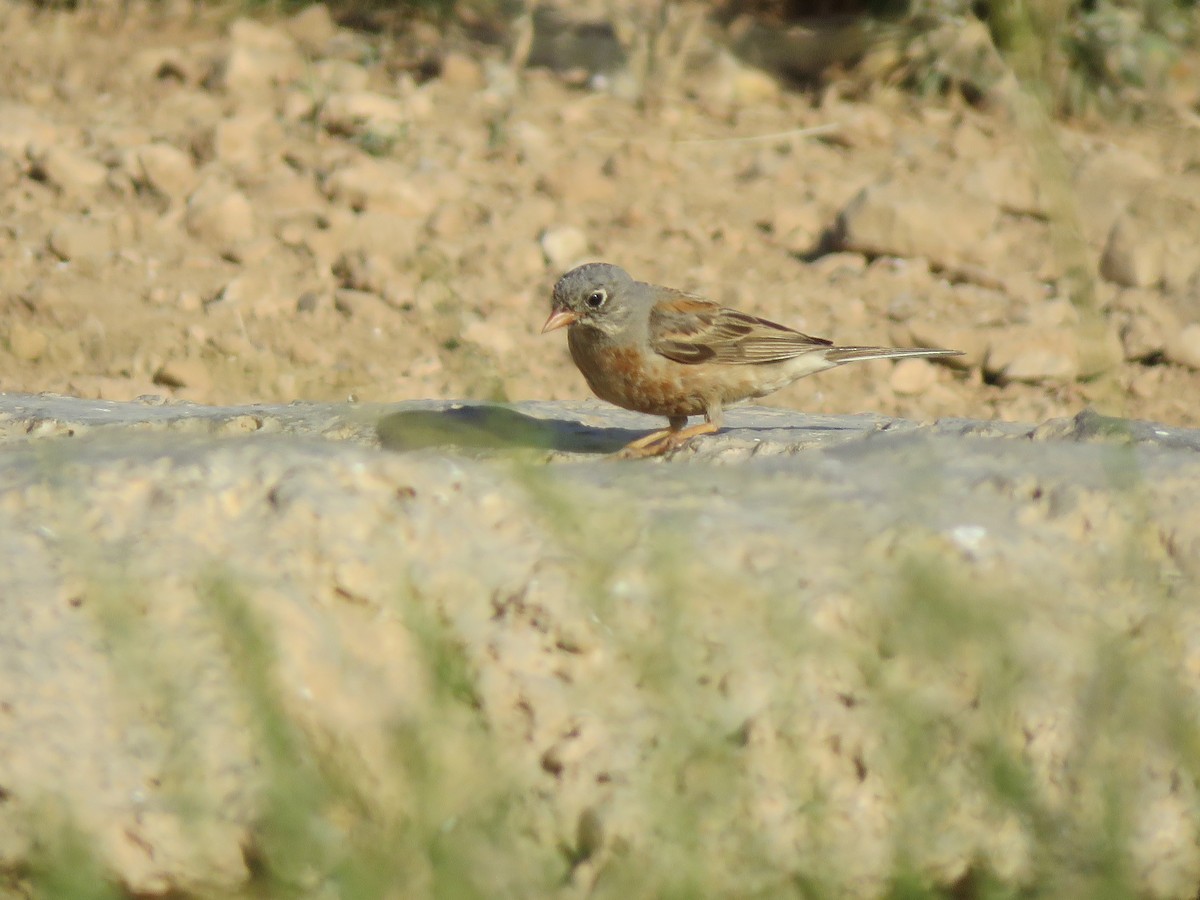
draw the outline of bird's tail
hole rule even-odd
[[[942,357],[962,355],[963,351],[927,348],[893,348],[871,347],[832,347],[823,354],[828,362],[835,364],[864,360],[921,357]]]

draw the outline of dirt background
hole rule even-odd
[[[976,107],[952,94],[925,100],[870,78],[869,64],[801,91],[734,57],[729,32],[705,21],[701,8],[681,4],[650,51],[617,64],[637,15],[609,34],[560,17],[519,19],[512,27],[538,66],[520,69],[508,47],[411,22],[395,37],[338,28],[322,6],[266,24],[166,3],[62,12],[9,1],[0,6],[0,290],[4,305],[0,386],[121,400],[153,392],[208,403],[417,398],[567,399],[587,396],[559,336],[539,337],[550,285],[563,270],[587,258],[615,261],[640,278],[685,288],[844,343],[932,344],[968,352],[955,369],[919,361],[852,367],[787,390],[769,402],[820,412],[874,411],[920,418],[948,415],[1037,421],[1092,405],[1175,424],[1196,424],[1199,383],[1200,145],[1194,80],[1179,75],[1173,116],[1125,125],[1054,125],[1046,138],[1002,79]],[[1095,276],[1092,302],[1063,275],[1074,266]],[[1107,339],[1082,341],[1081,312],[1108,328]],[[979,47],[979,31],[955,26],[953,49]]]
[[[556,15],[514,18],[510,45],[410,22],[394,37],[337,27],[323,6],[264,23],[174,4],[48,10],[0,0],[0,298],[0,551],[0,742],[0,897],[338,897],[993,896],[1010,893],[1195,899],[1200,878],[1200,520],[1195,512],[1200,378],[1200,140],[1197,81],[1182,70],[1171,95],[1132,124],[1048,124],[1001,71],[951,65],[988,57],[977,26],[939,30],[950,93],[927,100],[891,85],[895,46],[801,91],[746,63],[839,44],[831,35],[708,23],[701,8],[677,3],[657,26],[636,12],[603,28]],[[726,430],[669,459],[628,464],[601,458],[653,422],[590,400],[559,335],[539,337],[551,283],[572,264],[595,257],[843,342],[939,345],[966,351],[949,365],[871,363],[808,380],[771,399],[804,410],[734,408]],[[1167,424],[1128,423],[1080,410],[1086,405]]]

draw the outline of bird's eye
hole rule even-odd
[[[607,293],[603,290],[596,290],[589,294],[585,301],[587,306],[591,309],[595,310],[600,308],[605,302],[607,298]]]

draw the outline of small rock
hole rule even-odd
[[[896,394],[904,396],[912,396],[924,393],[937,381],[937,374],[933,366],[928,360],[920,358],[900,359],[893,368],[888,382]]]
[[[835,126],[834,130],[823,135],[822,139],[830,143],[851,148],[887,146],[894,140],[895,126],[892,114],[869,104],[838,104],[829,105],[822,117],[831,125]]]
[[[1169,194],[1159,188],[1156,192],[1139,195],[1120,215],[1110,231],[1101,261],[1100,272],[1107,279],[1128,287],[1147,287],[1161,284],[1171,291],[1184,290],[1200,271],[1200,242],[1195,241],[1200,229],[1200,205],[1191,199],[1196,190],[1196,184],[1180,180],[1178,192]]]
[[[202,72],[193,61],[177,48],[171,47],[155,47],[138,51],[130,58],[127,68],[139,81],[163,80],[172,79],[182,83],[194,84],[200,81]]]
[[[380,135],[395,135],[409,119],[407,105],[401,100],[371,91],[354,91],[331,94],[322,105],[318,117],[318,123],[328,132],[336,135],[353,136],[368,133]]]
[[[736,55],[723,50],[701,76],[698,85],[699,94],[707,104],[725,108],[732,106],[745,106],[771,102],[780,95],[780,86],[776,79],[760,69],[745,64]]]
[[[1122,365],[1124,357],[1120,337],[1117,329],[1112,323],[1096,318],[1092,318],[1081,322],[1072,332],[1077,350],[1078,369],[1077,378],[1087,380]]]
[[[1010,326],[991,330],[989,334],[989,345],[984,365],[984,372],[1001,383],[1017,381],[1030,383],[1049,382],[1063,383],[1073,381],[1079,374],[1079,349],[1075,334],[1065,329],[1053,331],[1026,326]]]
[[[314,3],[292,16],[284,25],[289,35],[309,54],[319,54],[333,38],[337,32],[337,27],[326,5],[322,3]]]
[[[1157,291],[1127,289],[1120,292],[1113,305],[1115,316],[1120,323],[1120,336],[1125,360],[1142,361],[1163,353],[1169,337],[1179,333],[1181,326],[1178,316],[1163,301]]]
[[[890,180],[864,188],[839,214],[835,230],[839,249],[878,255],[925,258],[938,265],[950,267],[963,262],[984,262],[977,258],[980,244],[991,232],[997,216],[997,207],[938,181]]]
[[[521,159],[526,162],[542,162],[555,150],[554,142],[544,128],[527,121],[522,120],[514,122],[508,126],[505,136],[517,149]]]
[[[430,191],[419,185],[410,168],[390,160],[364,159],[339,168],[326,177],[322,183],[322,190],[331,202],[338,203],[357,211],[367,210],[392,212],[418,217],[428,216],[433,211],[436,199]]]
[[[270,214],[277,223],[286,220],[305,220],[315,225],[327,210],[326,198],[320,192],[311,175],[298,173],[283,165],[277,165],[264,180],[257,180],[254,185],[252,199],[258,208],[269,210]]]
[[[436,83],[430,82],[419,87],[412,75],[407,72],[401,72],[396,78],[396,88],[403,100],[409,121],[416,122],[426,121],[433,117],[435,110],[433,91]]]
[[[584,207],[608,201],[615,194],[615,184],[613,179],[605,175],[596,164],[590,165],[576,161],[559,166],[544,173],[537,180],[538,190],[568,207]]]
[[[1126,287],[1147,287],[1156,285],[1161,281],[1164,264],[1162,243],[1154,236],[1144,234],[1144,226],[1122,215],[1112,227],[1100,263],[1100,273],[1104,278]]]
[[[221,90],[228,94],[252,97],[268,94],[277,83],[291,79],[279,77],[281,69],[293,76],[299,77],[299,67],[293,67],[290,60],[285,63],[271,58],[269,54],[248,48],[234,47],[220,59],[204,82],[207,87]]]
[[[323,306],[325,298],[317,292],[313,291],[306,291],[298,298],[296,307],[298,312],[305,313],[312,313]]]
[[[32,362],[41,357],[48,346],[48,339],[45,333],[39,330],[31,328],[20,322],[14,322],[9,330],[8,341],[11,352],[20,360]]]
[[[778,98],[781,92],[779,82],[769,74],[759,69],[742,65],[733,75],[730,86],[731,97],[734,103],[741,106],[751,106],[773,102]]]
[[[24,104],[0,100],[0,153],[15,159],[26,159],[30,147],[47,147],[54,146],[63,138],[60,129],[30,106]]]
[[[442,240],[454,239],[462,236],[478,223],[480,218],[479,210],[467,206],[462,203],[455,202],[441,204],[428,219],[426,225],[427,231],[433,236]]]
[[[370,74],[364,66],[350,61],[338,59],[322,59],[313,68],[313,76],[326,94],[343,93],[351,94],[365,91],[370,81]]]
[[[504,358],[515,351],[516,345],[511,329],[489,319],[476,319],[468,323],[464,328],[462,334],[463,339],[480,347],[498,357]]]
[[[215,159],[240,176],[264,174],[269,168],[265,147],[271,146],[281,146],[283,142],[282,131],[272,114],[256,111],[222,119],[214,128],[212,134],[212,152]]]
[[[85,197],[103,185],[108,175],[108,168],[101,163],[81,153],[60,147],[43,150],[30,149],[29,156],[34,177],[44,180],[68,197]]]
[[[432,278],[421,281],[417,286],[413,295],[413,302],[417,309],[427,313],[438,313],[440,308],[453,301],[453,293],[443,280]]]
[[[257,319],[270,319],[296,311],[296,294],[285,288],[275,268],[271,266],[259,266],[244,271],[227,283],[217,296],[217,302],[235,305]]]
[[[156,371],[152,379],[155,384],[175,389],[187,387],[201,392],[210,389],[212,385],[212,378],[208,366],[200,359],[186,357],[166,361]]]
[[[988,352],[988,334],[986,330],[975,327],[957,325],[941,321],[929,321],[916,319],[906,321],[894,339],[896,344],[934,348],[958,350],[964,355],[944,358],[941,363],[953,368],[968,369],[981,367]]]
[[[1018,215],[1043,217],[1047,214],[1045,199],[1038,187],[1034,169],[1023,156],[1018,156],[1012,153],[979,153],[970,164],[964,185],[971,193],[988,199],[1007,212]]]
[[[283,119],[290,122],[296,122],[309,119],[315,112],[317,105],[317,100],[312,91],[306,88],[297,88],[286,91],[280,106],[280,112]]]
[[[539,240],[540,245],[547,262],[555,269],[562,270],[569,268],[571,264],[578,262],[587,251],[588,244],[586,236],[582,230],[574,226],[567,225],[551,226],[544,230]]]
[[[478,62],[465,54],[454,52],[449,52],[442,57],[439,76],[441,81],[448,86],[465,90],[478,90],[484,86],[484,77],[482,68]]]
[[[272,237],[265,235],[260,235],[249,241],[232,245],[222,250],[222,257],[231,262],[246,266],[262,263],[274,256],[278,250],[278,245]]]
[[[1170,361],[1194,370],[1200,370],[1200,324],[1189,324],[1181,330],[1168,336],[1164,349],[1164,355]]]
[[[809,204],[781,204],[766,222],[775,241],[788,250],[802,253],[810,250],[818,245],[822,229],[822,223],[816,210]],[[864,267],[866,261],[860,256],[856,258]],[[849,256],[849,254],[833,254],[837,256]]]
[[[858,275],[866,271],[868,263],[864,254],[848,252],[833,252],[822,255],[810,264],[813,271],[822,276],[831,280],[851,275]]]
[[[334,295],[334,306],[340,312],[350,318],[378,326],[394,320],[396,313],[386,305],[381,297],[376,294],[365,291],[343,288],[336,291]]]
[[[176,294],[174,302],[177,309],[182,312],[191,313],[200,311],[204,305],[204,301],[199,292],[191,289],[183,289]]]
[[[114,251],[114,236],[108,223],[86,218],[64,220],[54,227],[48,238],[48,247],[57,256],[64,261],[94,265],[100,265],[106,262]]]
[[[1160,394],[1162,386],[1164,370],[1162,366],[1135,367],[1129,377],[1128,389],[1131,396],[1137,399],[1148,400]]]
[[[1079,313],[1077,308],[1066,298],[1059,297],[1045,300],[1032,306],[1029,312],[1029,323],[1042,328],[1073,327],[1079,323]]]
[[[203,184],[189,197],[184,217],[185,226],[192,235],[219,252],[227,252],[238,244],[252,240],[257,232],[256,220],[252,206],[244,194],[216,181],[210,181]]]
[[[992,157],[995,152],[995,140],[992,134],[984,132],[978,123],[968,119],[956,123],[949,144],[950,152],[955,158],[966,162],[973,167],[981,160]]]
[[[205,83],[208,87],[222,90],[230,94],[251,97],[267,93],[276,86],[303,77],[304,61],[295,43],[284,31],[244,18],[236,21],[230,26],[230,47],[226,55],[217,60]]]
[[[332,367],[337,361],[337,354],[328,347],[303,334],[298,334],[293,337],[288,345],[288,354],[295,363],[302,365],[326,368]]]
[[[1103,246],[1117,218],[1132,200],[1145,193],[1162,179],[1162,168],[1135,151],[1111,144],[1084,158],[1073,177],[1074,196],[1078,204],[1079,223],[1089,244],[1098,248]]]
[[[399,277],[396,267],[388,256],[382,254],[365,252],[360,250],[342,254],[332,268],[333,273],[340,281],[342,287],[382,295],[385,289]]]
[[[126,168],[135,184],[143,185],[175,203],[184,201],[195,188],[198,182],[198,176],[191,155],[167,143],[154,143],[132,150],[126,161]]]

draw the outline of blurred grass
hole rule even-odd
[[[546,841],[547,790],[512,768],[479,684],[481,660],[432,599],[410,585],[397,588],[395,610],[414,639],[433,692],[423,711],[391,726],[391,762],[407,789],[401,797],[380,797],[353,764],[300,724],[280,672],[276,637],[242,580],[216,571],[196,586],[251,727],[261,787],[246,853],[253,876],[246,897],[543,897],[649,898],[886,896],[899,898],[1130,897],[1142,890],[1131,845],[1143,801],[1140,781],[1145,760],[1176,767],[1191,783],[1200,782],[1200,737],[1194,696],[1181,684],[1176,615],[1183,607],[1142,552],[1114,553],[1095,578],[1146,607],[1135,638],[1124,619],[1108,620],[1104,595],[1095,598],[1096,620],[1079,619],[1087,652],[1073,681],[1047,677],[1037,632],[1060,601],[1034,572],[981,572],[937,536],[913,528],[891,535],[886,552],[835,551],[847,577],[834,631],[812,605],[820,587],[779,590],[789,580],[804,586],[813,574],[784,567],[767,576],[716,567],[683,515],[654,520],[635,510],[600,505],[547,468],[517,461],[509,469],[566,561],[574,600],[603,637],[601,677],[616,676],[591,702],[622,691],[653,724],[652,738],[623,776],[622,800],[610,809],[604,789],[556,844]],[[124,688],[139,703],[155,698],[169,728],[195,729],[176,657],[158,640],[136,579],[114,569],[89,591]],[[33,896],[71,899],[121,896],[78,828],[48,807],[39,825],[36,852],[19,876]],[[1049,771],[1021,744],[1022,721],[1032,700],[1048,689],[1063,690],[1061,710],[1076,717],[1074,739]],[[1130,500],[1122,546],[1140,547],[1150,525],[1135,498],[1142,480],[1127,446],[1112,447],[1113,494]],[[825,742],[864,723],[870,734],[841,757],[860,771],[861,796],[840,794],[842,777],[823,768]],[[749,715],[726,697],[725,676],[767,679],[761,706]],[[829,723],[828,695],[807,688],[839,670],[844,681],[846,721]],[[852,819],[854,808],[873,797],[890,811],[887,824]],[[977,854],[965,870],[944,867],[946,841],[956,858],[964,840]],[[1006,860],[991,835],[1019,832],[1017,858]],[[871,848],[878,827],[891,845],[880,857]],[[173,806],[185,824],[200,806]],[[614,732],[616,743],[646,738]]]

